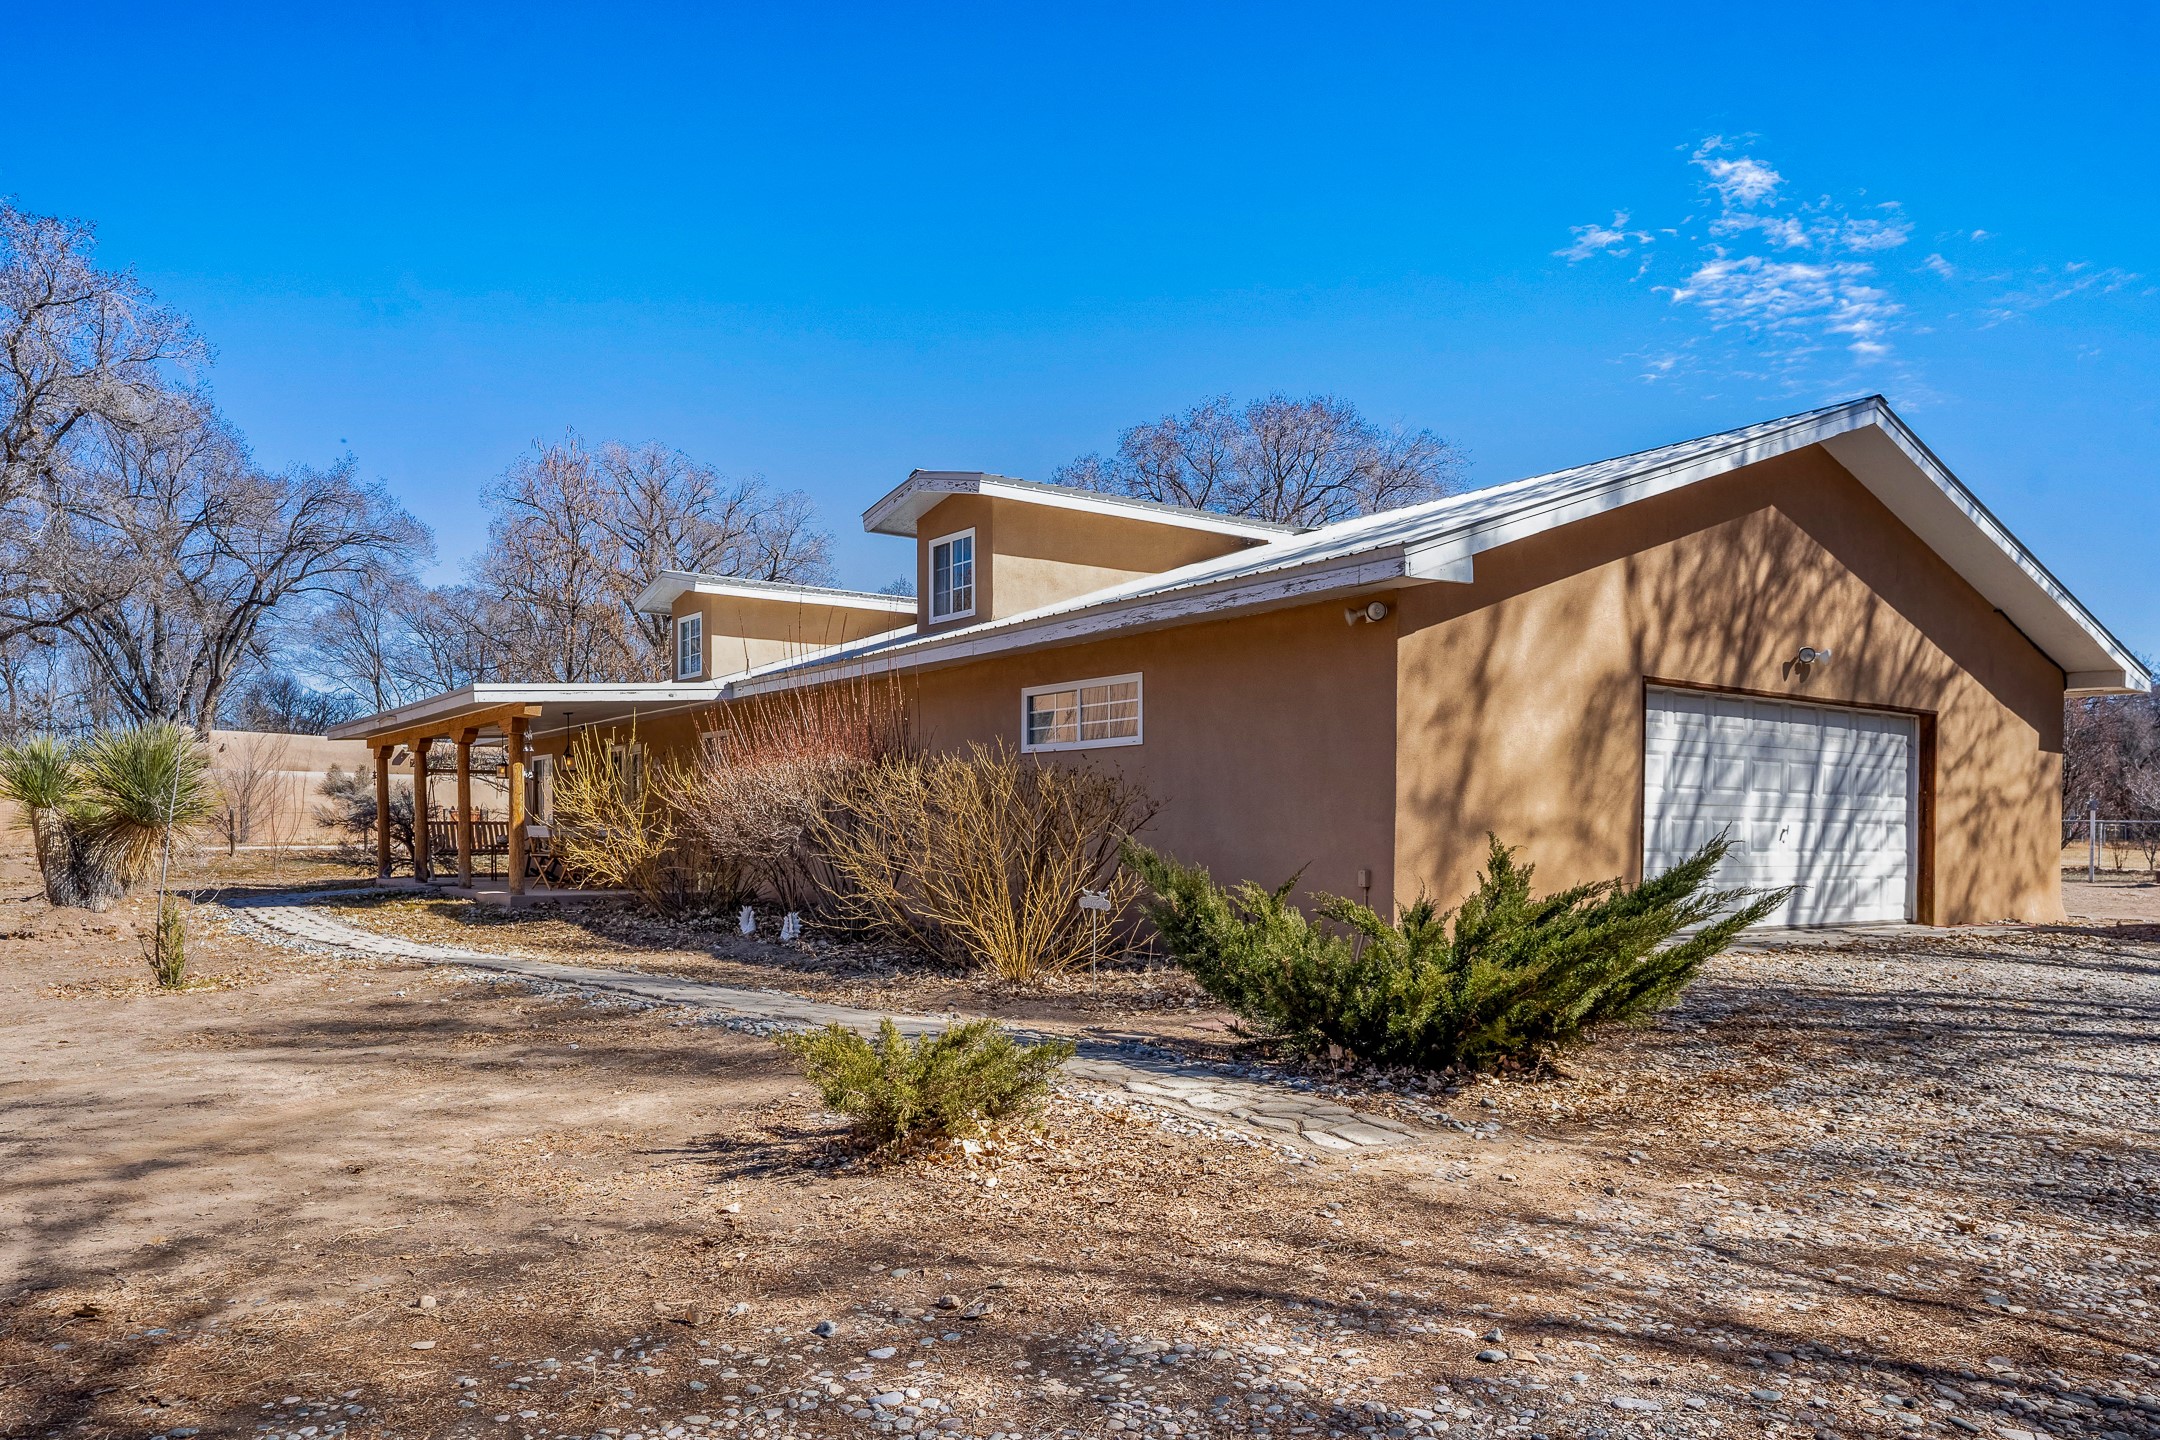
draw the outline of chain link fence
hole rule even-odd
[[[2094,880],[2106,875],[2144,873],[2160,879],[2160,818],[2110,818],[2090,814],[2064,817],[2062,865],[2067,875],[2083,875]]]

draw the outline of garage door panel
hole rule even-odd
[[[1911,915],[1915,828],[1917,731],[1910,717],[1700,692],[1651,690],[1645,728],[1645,874],[1662,873],[1722,831],[1735,841],[1716,883],[1757,887],[1794,886],[1795,893],[1771,923],[1808,924],[1901,920]]]

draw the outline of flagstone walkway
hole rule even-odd
[[[349,892],[308,892],[227,900],[239,928],[273,944],[480,969],[646,1004],[702,1008],[752,1030],[810,1028],[834,1023],[864,1033],[874,1032],[883,1016],[876,1012],[835,1005],[780,991],[734,987],[653,974],[461,949],[378,934],[325,913],[312,902]],[[1297,1088],[1230,1076],[1211,1067],[1122,1045],[1082,1040],[1065,1073],[1091,1087],[1125,1094],[1136,1101],[1219,1125],[1242,1127],[1318,1151],[1351,1152],[1403,1144],[1421,1133],[1392,1118],[1357,1111]],[[967,1017],[889,1016],[908,1035],[935,1034]]]

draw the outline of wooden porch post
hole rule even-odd
[[[460,886],[469,889],[473,883],[472,869],[473,831],[470,764],[471,748],[477,732],[468,728],[458,732],[456,739],[456,769],[457,843]]]
[[[419,738],[410,743],[414,798],[414,862],[415,878],[424,883],[432,879],[431,850],[428,827],[429,789],[427,765],[432,738]]]
[[[390,766],[391,746],[377,746],[375,753],[376,843],[379,880],[389,880],[391,872],[390,786]]]
[[[506,776],[508,788],[508,862],[510,891],[514,895],[523,893],[525,886],[526,841],[524,833],[525,815],[525,753],[527,718],[514,714],[504,723],[507,765]]]

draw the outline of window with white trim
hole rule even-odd
[[[675,627],[676,657],[676,675],[678,679],[698,678],[703,673],[702,613],[693,613],[676,618]]]
[[[1142,737],[1142,676],[1136,673],[1025,689],[1022,694],[1022,750],[1027,751],[1051,751],[1141,744]]]
[[[974,530],[970,529],[934,541],[930,548],[930,620],[936,621],[967,617],[974,613]]]

